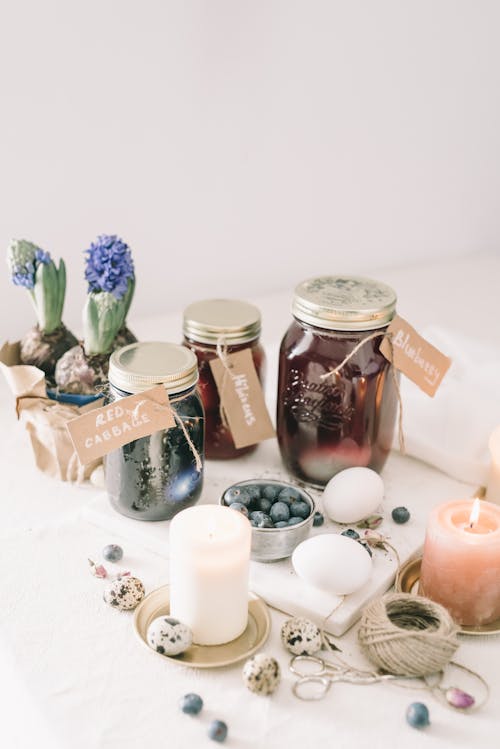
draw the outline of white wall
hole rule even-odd
[[[179,308],[195,298],[218,295],[251,296],[291,285],[315,272],[357,270],[483,250],[500,250],[500,47],[498,40],[500,5],[496,0],[303,0],[299,3],[274,0],[80,0],[2,0],[0,7],[0,248],[13,236],[29,238],[68,262],[70,275],[66,322],[78,328],[84,290],[82,251],[98,232],[119,233],[134,249],[139,284],[131,317]],[[31,311],[22,291],[11,286],[4,271],[0,273],[0,340],[22,334],[31,323]]]

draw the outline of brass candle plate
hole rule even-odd
[[[193,645],[182,654],[175,656],[166,656],[158,653],[147,645],[147,631],[151,622],[156,618],[170,613],[169,596],[169,586],[165,585],[153,591],[144,598],[134,611],[134,628],[140,640],[150,652],[162,658],[188,667],[203,668],[215,668],[231,665],[249,657],[259,649],[266,641],[269,635],[271,624],[269,611],[264,601],[254,594],[249,593],[249,613],[247,627],[240,637],[226,644],[209,646]]]
[[[419,585],[422,556],[408,561],[400,567],[396,576],[395,587],[396,592],[411,593],[409,594],[419,595]],[[459,633],[467,635],[486,636],[500,634],[500,618],[490,623],[480,626],[474,626],[460,625]]]

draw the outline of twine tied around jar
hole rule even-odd
[[[322,382],[331,376],[335,376],[366,343],[378,337],[385,338],[388,342],[390,353],[390,362],[392,369],[393,380],[398,400],[398,432],[399,448],[402,455],[406,453],[403,425],[403,406],[400,388],[396,368],[393,363],[394,357],[394,350],[393,346],[392,333],[387,332],[383,334],[377,331],[372,333],[357,344],[347,356],[343,360],[339,365],[320,376]]]
[[[166,406],[156,403],[153,406],[153,410],[158,411],[171,410],[175,421],[177,425],[182,431],[192,453],[195,461],[195,465],[198,472],[201,473],[203,465],[201,458],[180,416],[179,416],[174,409],[170,409],[170,405]],[[137,403],[134,409],[130,411],[132,418],[138,418],[140,408],[148,402],[150,401],[142,400]]]
[[[224,336],[219,336],[216,346],[216,353],[224,368],[221,386],[219,396],[219,414],[221,422],[226,430],[231,431],[223,404],[223,398],[228,376],[232,379],[233,375],[231,371],[231,365],[229,364],[227,351],[228,346]]]

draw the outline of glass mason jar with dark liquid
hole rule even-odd
[[[219,393],[210,366],[210,361],[221,355],[234,353],[246,348],[250,349],[259,381],[263,382],[265,359],[264,351],[259,342],[261,327],[261,318],[259,310],[253,305],[242,301],[225,299],[212,299],[193,303],[186,308],[183,321],[184,345],[190,348],[198,358],[199,376],[199,389],[205,412],[206,421],[205,444],[205,454],[208,459],[233,459],[256,450],[256,445],[236,449],[230,430],[221,417]]]
[[[359,277],[327,276],[310,279],[296,287],[292,309],[294,320],[284,337],[280,348],[277,417],[277,432],[282,458],[288,470],[300,480],[323,487],[337,472],[352,466],[366,466],[378,471],[382,469],[391,447],[397,411],[397,396],[392,366],[379,350],[385,332],[395,312],[396,296],[393,290],[383,283]],[[336,374],[328,374],[344,360],[361,341],[366,341]]]
[[[198,375],[197,360],[193,353],[181,345],[161,342],[138,342],[115,351],[110,358],[108,403],[118,401],[129,395],[141,393],[161,383],[166,389],[176,425],[137,439],[108,454],[105,459],[105,483],[112,506],[123,515],[140,520],[167,520],[183,509],[194,505],[200,497],[203,480],[204,413],[197,387]]]

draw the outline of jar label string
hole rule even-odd
[[[357,353],[366,343],[376,338],[381,338],[386,341],[389,349],[389,353],[384,355],[392,365],[393,363],[393,347],[392,334],[389,330],[385,333],[375,331],[358,343],[344,359],[341,363],[334,368],[323,374],[320,378],[323,381],[332,376],[337,375],[340,371]],[[406,453],[403,425],[403,406],[399,382],[398,371],[394,364],[391,369],[394,385],[398,400],[398,431],[399,449],[402,455]]]

